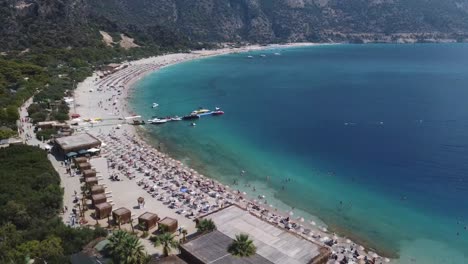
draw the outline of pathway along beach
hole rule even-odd
[[[174,54],[155,57],[127,63],[128,67],[123,67],[119,71],[100,79],[96,73],[78,85],[75,94],[76,113],[81,115],[78,127],[78,132],[87,132],[101,139],[105,143],[101,155],[114,169],[106,170],[102,158],[91,162],[102,173],[105,179],[110,175],[117,175],[124,181],[105,181],[113,196],[113,201],[117,207],[124,206],[130,208],[135,204],[135,199],[140,196],[145,197],[146,205],[144,210],[157,212],[160,217],[168,216],[176,218],[192,234],[195,230],[195,225],[191,219],[214,210],[228,203],[235,203],[247,209],[257,215],[262,215],[263,207],[270,212],[262,217],[268,221],[290,227],[292,231],[316,243],[322,244],[334,240],[333,250],[341,259],[342,255],[366,257],[370,259],[377,258],[377,263],[390,261],[363,247],[355,244],[348,239],[339,237],[334,234],[329,233],[325,227],[319,226],[314,222],[297,216],[290,212],[281,212],[269,207],[261,202],[247,200],[246,194],[207,178],[157,150],[140,138],[134,126],[125,123],[125,118],[131,115],[128,111],[127,101],[128,93],[134,83],[147,74],[163,67],[177,63],[215,55],[263,49],[266,47],[251,47],[247,48],[196,52],[188,54]],[[171,193],[181,186],[185,187],[191,190],[187,198],[195,204],[193,208],[184,207],[169,199]],[[64,196],[72,196],[74,191],[66,188]],[[93,122],[83,122],[89,118]],[[172,204],[176,209],[168,208]],[[291,221],[286,223],[285,218]],[[298,44],[302,46],[311,44]]]

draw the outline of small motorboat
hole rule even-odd
[[[159,118],[156,118],[148,120],[148,123],[153,124],[160,124],[167,123],[169,120],[165,118],[161,119]]]
[[[191,126],[195,127],[196,125],[196,123],[191,123]]]
[[[172,121],[180,121],[183,119],[181,117],[175,116],[176,117],[172,117],[171,120]]]
[[[153,102],[152,108],[157,108],[159,105],[160,104],[154,103]]]
[[[192,111],[191,115],[198,115],[208,113],[211,111],[209,109],[205,109],[201,108],[200,109],[193,111]]]
[[[280,53],[274,53],[274,55],[279,56],[282,54]]]
[[[166,119],[155,119],[154,121],[153,119],[153,124],[163,124],[168,122],[170,120]]]
[[[250,59],[251,59],[255,58],[254,57],[250,55],[248,56],[246,57]]]
[[[266,55],[265,54],[261,54],[260,57],[266,57]]]
[[[215,110],[217,111],[213,111],[211,114],[215,116],[219,115],[223,115],[224,113],[224,111],[220,110]]]

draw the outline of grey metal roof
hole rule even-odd
[[[300,264],[309,263],[311,260],[320,255],[320,246],[265,221],[236,206],[230,206],[214,213],[206,217],[214,221],[219,231],[233,239],[237,234],[244,233],[248,234],[253,241],[257,248],[257,253],[273,263],[280,264],[286,263],[291,264]]]
[[[227,252],[227,249],[233,241],[231,238],[218,231],[214,231],[207,234],[201,236],[180,246],[198,259],[205,263],[216,264],[273,264],[271,262],[261,256],[257,254],[251,257],[243,258],[233,256]]]

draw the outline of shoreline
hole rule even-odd
[[[142,135],[143,131],[133,126],[126,124],[122,124],[121,120],[116,122],[117,117],[131,116],[131,110],[128,104],[132,94],[136,89],[135,84],[146,76],[158,70],[183,62],[192,61],[198,59],[234,53],[240,53],[280,48],[289,48],[322,45],[331,45],[329,44],[305,43],[299,43],[295,44],[261,46],[258,45],[239,48],[229,48],[205,51],[198,51],[190,53],[179,53],[147,58],[135,61],[123,63],[129,67],[125,71],[137,70],[131,72],[124,72],[122,69],[99,80],[96,72],[79,85],[75,91],[75,101],[77,112],[84,118],[96,118],[98,117],[104,119],[98,124],[83,124],[83,130],[93,134],[115,133],[114,126],[121,126],[130,136],[135,137],[135,140],[141,141],[152,147],[157,152],[159,152],[149,139]],[[331,236],[334,234],[321,230],[319,228],[311,226],[315,232]],[[352,242],[344,237],[336,237],[337,240],[342,240],[341,242],[345,244],[351,244]],[[114,82],[118,83],[123,80],[123,84],[116,89],[105,88],[111,87]],[[109,102],[110,107],[105,109],[102,105],[104,104],[103,97]],[[97,93],[94,90],[102,94],[102,96],[93,96]],[[375,252],[368,252],[369,257]],[[202,176],[203,178],[213,181],[212,179]],[[96,107],[96,103],[101,106]],[[251,201],[250,197],[245,197]],[[283,212],[283,216],[288,214]],[[225,187],[223,184],[216,183]],[[112,111],[111,115],[108,111]]]

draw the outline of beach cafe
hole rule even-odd
[[[54,141],[54,146],[53,151],[63,156],[68,159],[73,158],[78,156],[93,155],[100,153],[100,148],[102,144],[100,140],[91,135],[87,133],[82,133],[84,134],[79,134],[71,136],[56,138]]]

